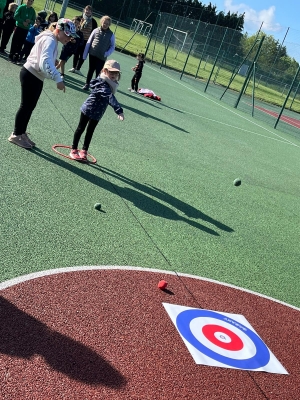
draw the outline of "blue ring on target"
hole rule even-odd
[[[193,309],[191,310],[185,310],[178,315],[176,319],[176,325],[181,335],[198,350],[205,355],[213,359],[226,365],[240,369],[256,369],[267,365],[270,360],[270,354],[269,350],[263,341],[259,337],[257,334],[242,324],[233,320],[230,316],[230,320],[237,323],[239,325],[229,324],[231,323],[224,318],[228,318],[221,314],[207,310]],[[201,343],[193,334],[190,328],[190,324],[193,319],[199,317],[208,317],[223,321],[224,322],[235,327],[240,330],[250,338],[256,347],[256,354],[250,358],[242,360],[226,357],[210,349]]]

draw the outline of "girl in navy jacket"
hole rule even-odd
[[[91,93],[87,99],[83,104],[81,108],[81,114],[79,123],[74,135],[72,149],[70,153],[70,157],[75,160],[82,161],[87,161],[88,149],[94,132],[97,125],[106,111],[108,105],[112,106],[120,121],[124,120],[123,110],[115,97],[120,77],[120,64],[114,60],[108,60],[105,64],[101,73],[98,77],[90,82]],[[78,151],[78,147],[79,141],[85,129],[86,129],[86,133],[82,150]]]

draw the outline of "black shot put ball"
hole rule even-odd
[[[236,186],[240,186],[241,184],[241,179],[237,178],[238,179],[235,179],[233,183],[235,187]]]
[[[94,206],[94,209],[99,210],[101,210],[101,204],[100,203],[96,203]]]

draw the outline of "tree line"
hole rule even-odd
[[[245,56],[257,38],[257,35],[250,35],[242,32],[244,28],[244,14],[239,14],[228,11],[226,14],[222,11],[218,12],[217,7],[210,2],[206,6],[203,2],[196,0],[97,0],[93,0],[93,7],[98,10],[103,14],[109,15],[113,18],[124,22],[130,24],[133,19],[144,20],[147,18],[147,22],[154,24],[158,13],[165,13],[177,15],[187,21],[189,19],[203,22],[208,24],[231,29],[230,34],[235,37],[232,43],[232,52],[238,53],[241,57]],[[260,31],[260,35],[265,35],[264,45],[259,58],[259,64],[261,69],[276,77],[289,77],[295,74],[299,65],[297,61],[288,55],[286,47],[281,45],[272,35],[267,35]],[[211,44],[215,47],[220,40],[223,34],[220,28],[213,33]],[[86,5],[86,1],[82,0],[74,0],[82,2]],[[228,53],[231,52],[228,48]]]
[[[200,1],[196,0],[119,0],[95,0],[93,4],[95,8],[101,8],[101,12],[119,20],[134,19],[145,20],[146,16],[152,13],[152,14],[147,22],[153,23],[158,12],[172,14],[195,20],[199,20],[206,23],[222,26],[237,30],[242,32],[244,25],[244,15],[235,13],[227,12],[226,14],[222,11],[218,12],[217,7],[210,2],[207,6]]]

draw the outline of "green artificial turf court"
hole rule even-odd
[[[81,90],[85,78],[66,72],[66,93],[59,92],[52,81],[45,81],[44,90],[29,125],[28,129],[37,145],[34,150],[26,151],[6,141],[13,128],[14,115],[20,103],[19,66],[8,64],[4,57],[0,57],[1,123],[1,281],[39,270],[84,265],[126,265],[179,271],[218,280],[256,291],[299,307],[298,285],[299,279],[299,215],[300,143],[293,136],[256,120],[199,89],[192,80],[179,80],[178,75],[147,62],[139,86],[151,89],[162,98],[162,102],[151,101],[128,91],[132,74],[131,67],[136,64],[135,58],[116,52],[111,56],[121,62],[122,76],[117,97],[124,108],[125,122],[120,122],[110,107],[96,129],[89,151],[99,161],[94,165],[86,165],[64,158],[53,152],[52,144],[71,145],[73,134],[79,119],[79,109],[88,94]],[[238,177],[242,179],[242,185],[236,188],[232,182]],[[94,203],[101,203],[103,212],[94,210]],[[86,75],[88,62],[81,69]]]

